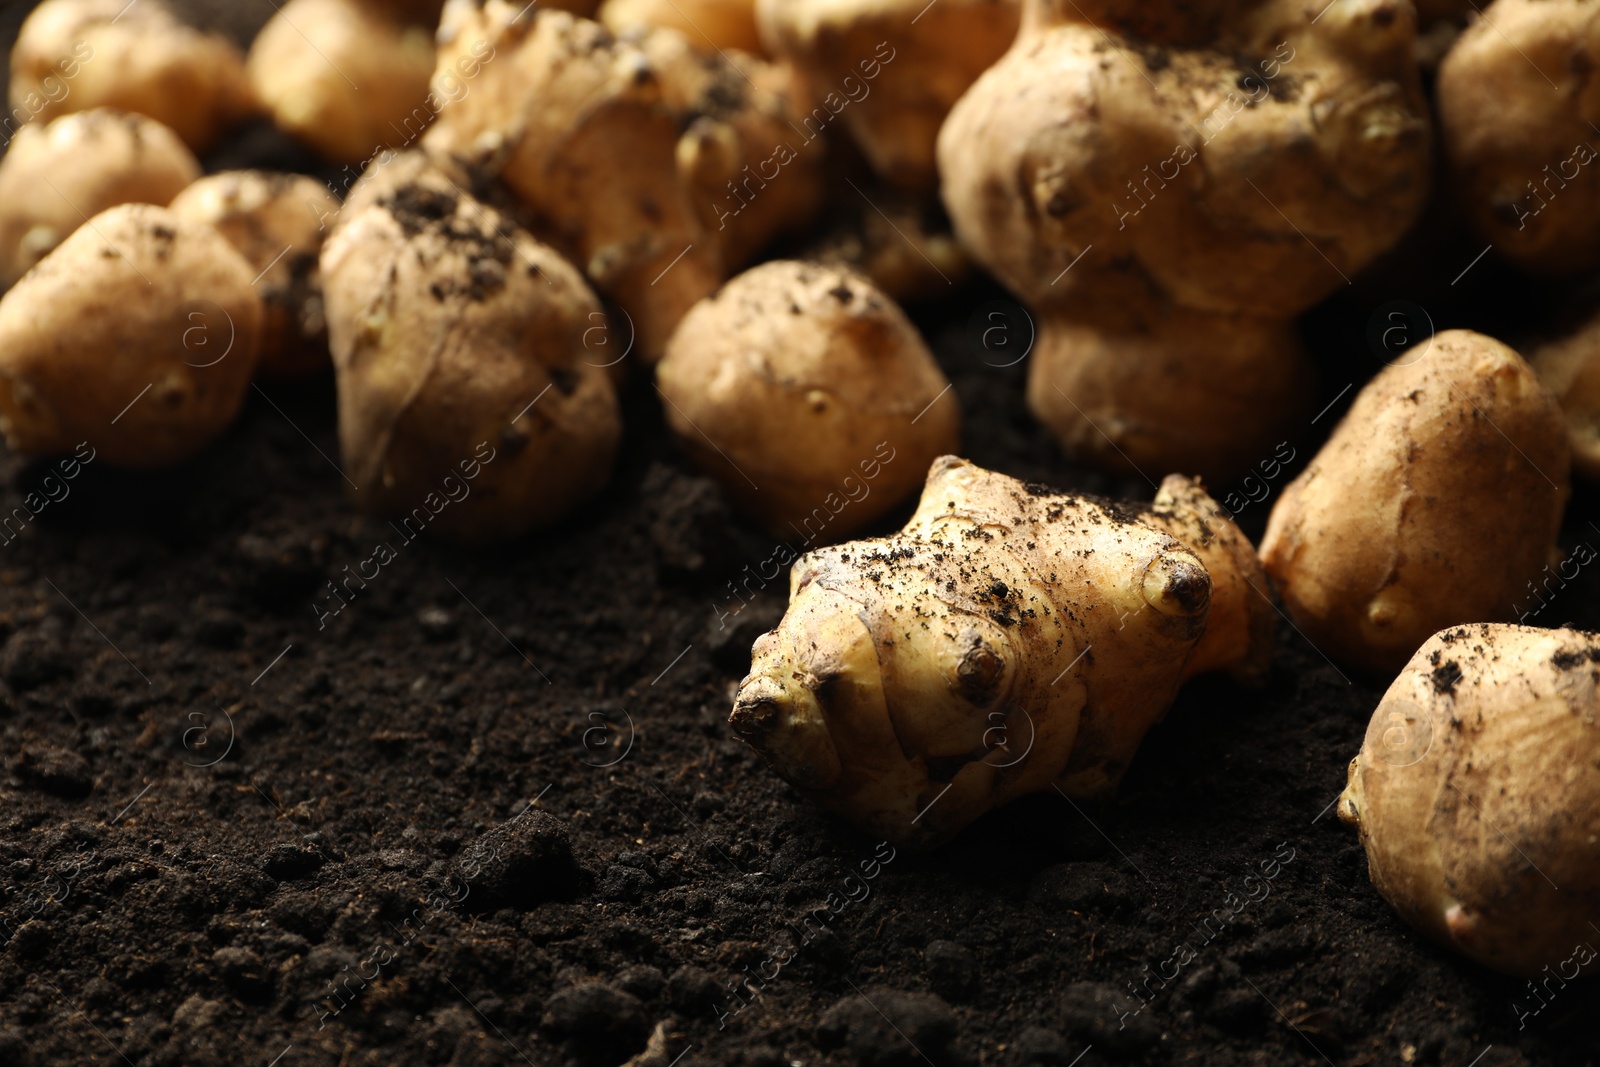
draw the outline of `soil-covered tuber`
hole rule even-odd
[[[908,190],[932,191],[939,179],[934,150],[940,128],[951,108],[981,73],[1001,57],[1016,37],[1020,12],[1019,0],[942,0],[934,5],[922,0],[757,0],[757,17],[768,52],[793,63],[802,71],[814,105],[804,120],[820,129],[839,119],[883,182]]]
[[[1283,414],[1301,403],[1307,371],[1292,332],[1292,321],[1399,239],[1423,209],[1432,167],[1428,112],[1413,54],[1415,15],[1408,3],[1358,0],[1311,6],[1296,0],[1208,1],[1186,4],[1145,0],[1026,0],[1018,42],[954,107],[938,139],[942,194],[958,236],[973,256],[1038,313],[1039,350],[1031,366],[1030,402],[1038,416],[1080,457],[1123,466],[1141,446],[1162,445],[1134,462],[1145,469],[1191,469],[1219,479],[1238,474],[1237,457],[1265,456],[1284,433]],[[1262,417],[1231,421],[1202,401],[1175,408],[1151,358],[1188,364],[1181,380],[1235,409],[1253,407]],[[1077,378],[1102,391],[1091,410],[1069,384]],[[1240,350],[1216,358],[1237,332]],[[1077,335],[1049,336],[1064,324]]]
[[[43,121],[68,113],[105,107],[147,115],[172,128],[194,151],[203,152],[225,131],[248,116],[255,108],[241,51],[226,37],[201,31],[179,20],[163,0],[46,0],[33,10],[19,33],[11,55],[9,93],[12,119]]]
[[[170,209],[180,217],[215,226],[246,258],[259,274],[256,284],[266,306],[258,370],[266,377],[298,377],[328,369],[329,363],[318,259],[328,219],[337,215],[341,205],[325,186],[308,176],[257,171],[239,171],[214,174],[195,182],[173,199]]]
[[[358,164],[386,148],[398,149],[416,142],[445,101],[428,90],[435,64],[431,25],[413,21],[373,0],[288,0],[259,32],[248,56],[248,71],[256,94],[280,128],[305,142],[332,161]]]
[[[423,140],[428,151],[460,158],[496,174],[541,218],[538,229],[582,267],[595,286],[625,308],[637,332],[637,352],[654,363],[684,312],[744,264],[778,232],[804,225],[820,202],[819,169],[823,151],[802,131],[787,70],[748,56],[737,60],[696,50],[682,34],[661,28],[619,40],[598,24],[555,11],[524,13],[525,5],[498,0],[450,0],[440,28],[440,71],[450,66],[474,42],[487,42],[497,57],[482,69],[473,91],[445,110]]]
[[[1570,333],[1541,345],[1533,351],[1530,361],[1536,372],[1560,404],[1565,420],[1575,473],[1591,481],[1600,481],[1600,316],[1595,316]]]
[[[0,289],[9,286],[91,217],[108,208],[125,203],[164,204],[201,175],[199,163],[172,130],[146,116],[103,109],[68,114],[49,123],[23,127],[0,162]]]
[[[236,417],[254,371],[263,313],[251,266],[213,227],[186,221],[163,207],[127,203],[100,213],[72,234],[0,300],[0,429],[13,451],[31,455],[63,454],[85,440],[109,463],[130,467],[155,467],[184,461],[222,433]]]
[[[1437,86],[1440,131],[1451,188],[1473,229],[1507,259],[1524,269],[1547,274],[1571,274],[1600,265],[1600,106],[1600,84],[1591,76],[1596,54],[1600,54],[1600,21],[1590,0],[1496,0],[1461,34],[1440,65]]]
[[[1409,351],[1367,385],[1310,466],[1285,488],[1271,515],[1260,553],[1292,619],[1314,645],[1337,660],[1378,675],[1398,670],[1429,635],[1463,622],[1510,620],[1552,551],[1569,493],[1569,453],[1558,404],[1518,354],[1492,338],[1457,329]]]
[[[1600,634],[1499,624],[1477,624],[1445,630],[1426,641],[1389,688],[1372,718],[1338,807],[1341,818],[1359,827],[1373,884],[1405,920],[1432,940],[1493,968],[1518,976],[1555,975],[1580,947],[1600,941],[1592,924],[1600,913],[1600,863],[1596,859],[1600,815]]]
[[[1253,548],[1194,481],[1172,475],[1149,506],[1065,495],[943,456],[931,468],[917,513],[896,536],[842,544],[805,555],[792,568],[790,608],[778,628],[757,640],[730,719],[735,732],[762,753],[774,770],[810,797],[867,830],[899,844],[928,847],[945,840],[985,812],[1019,795],[1057,787],[1071,797],[1094,797],[1116,787],[1147,730],[1161,719],[1184,680],[1203,672],[1227,669],[1243,680],[1259,680],[1270,657],[1273,611]]]
[[[843,269],[793,261],[771,261],[740,275],[691,310],[672,337],[656,373],[669,424],[680,445],[746,509],[781,537],[804,530],[807,541],[822,534],[833,541],[881,516],[915,492],[934,458],[959,448],[960,411],[950,385],[904,312],[862,276]]]
[[[433,172],[421,172],[414,181],[376,196],[372,205],[342,220],[323,248],[321,264],[329,333],[339,392],[339,427],[346,472],[362,509],[393,519],[409,538],[426,532],[473,545],[504,540],[556,520],[601,489],[608,479],[620,436],[619,408],[610,378],[597,361],[585,360],[585,334],[606,322],[599,304],[575,268],[502,215]]]

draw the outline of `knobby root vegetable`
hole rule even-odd
[[[251,284],[255,271],[215,229],[184,220],[162,207],[127,203],[102,212],[72,234],[0,300],[0,431],[13,451],[31,455],[63,454],[85,440],[110,464],[142,468],[173,464],[192,457],[230,425],[240,408],[254,370],[263,314],[261,299]]]
[[[172,128],[195,152],[205,151],[224,132],[255,110],[241,50],[223,36],[194,29],[177,18],[163,0],[44,0],[24,22],[11,53],[9,94],[13,120],[47,121],[62,114],[105,107],[147,115]]]
[[[990,809],[1025,793],[1057,787],[1073,798],[1097,797],[1117,786],[1146,731],[1162,718],[1183,681],[1202,672],[1227,669],[1243,680],[1260,680],[1270,657],[1273,611],[1253,548],[1195,482],[1169,476],[1151,506],[1064,495],[943,456],[931,468],[919,508],[903,531],[891,537],[847,543],[803,556],[792,569],[790,606],[779,628],[757,640],[730,719],[735,732],[762,753],[774,770],[808,796],[873,834],[907,846],[935,846]]]
[[[1340,817],[1359,827],[1373,884],[1406,921],[1434,941],[1492,968],[1522,977],[1551,973],[1593,962],[1598,938],[1592,925],[1600,913],[1600,693],[1600,634],[1499,624],[1474,624],[1437,633],[1420,648],[1390,687],[1375,712],[1339,803]]]
[[[1030,356],[1027,403],[1073,456],[1101,468],[1131,475],[1165,468],[1181,456],[1185,466],[1220,478],[1244,470],[1271,453],[1273,445],[1302,431],[1314,414],[1315,370],[1290,321],[1192,309],[1147,298],[1149,291],[1105,284],[1060,301],[1040,323]]]
[[[23,127],[0,162],[0,290],[10,285],[92,216],[119,204],[137,202],[163,204],[201,175],[200,164],[172,130],[145,116],[104,109],[69,114],[51,122]]]
[[[664,28],[619,41],[598,24],[555,11],[522,15],[523,5],[497,0],[450,0],[441,23],[439,68],[443,70],[474,41],[487,41],[498,58],[484,67],[472,92],[443,111],[423,142],[435,154],[459,157],[498,175],[540,218],[539,230],[581,265],[595,286],[626,309],[637,332],[639,355],[653,364],[682,315],[781,231],[804,225],[819,204],[822,146],[803,137],[787,70],[752,58],[698,53],[684,36]]]
[[[938,182],[935,145],[939,130],[952,106],[983,72],[1003,55],[1016,36],[1020,14],[1019,0],[944,0],[931,6],[923,0],[757,0],[757,17],[768,51],[800,67],[815,105],[805,118],[808,127],[825,128],[838,117],[882,181],[906,189],[932,192]]]
[[[1573,274],[1600,265],[1600,139],[1600,87],[1590,75],[1596,53],[1600,53],[1600,21],[1590,0],[1497,0],[1461,35],[1440,65],[1437,88],[1440,129],[1450,183],[1473,229],[1507,259],[1523,269],[1548,274]]]
[[[1542,381],[1556,398],[1562,409],[1575,472],[1586,479],[1600,482],[1600,316],[1596,316],[1568,335],[1546,343],[1534,350],[1530,362]]]
[[[248,69],[253,89],[279,128],[304,141],[330,160],[351,164],[366,160],[384,148],[400,149],[416,142],[448,97],[431,95],[429,85],[435,65],[431,26],[409,20],[371,0],[288,0],[260,31],[248,55]]]
[[[740,275],[691,310],[672,337],[656,373],[669,424],[681,447],[725,487],[736,502],[779,536],[840,538],[888,512],[916,490],[934,458],[959,448],[960,411],[949,383],[904,312],[862,276],[842,269],[792,261],[771,261]]]
[[[1313,644],[1336,660],[1376,675],[1397,671],[1431,633],[1466,621],[1509,621],[1552,552],[1569,492],[1569,452],[1558,405],[1517,352],[1488,337],[1456,329],[1410,350],[1367,385],[1321,451],[1284,491],[1273,509],[1261,548],[1262,561],[1277,584],[1290,617]]]
[[[1121,360],[1133,367],[1157,355],[1191,365],[1182,379],[1266,413],[1292,409],[1304,395],[1304,357],[1289,339],[1292,321],[1399,239],[1418,216],[1427,196],[1431,165],[1428,113],[1413,55],[1414,12],[1396,0],[1344,0],[1314,7],[1297,0],[1173,3],[1144,0],[1026,0],[1018,42],[954,107],[938,139],[943,198],[963,246],[1037,313],[1040,342],[1029,391],[1034,410],[1069,447],[1088,460],[1114,456],[1159,423],[1175,447],[1137,461],[1143,468],[1196,470],[1221,480],[1235,456],[1266,455],[1283,432],[1268,420],[1236,420],[1229,428],[1200,402],[1170,420],[1174,409],[1154,372],[1077,366]],[[1081,376],[1118,389],[1096,400],[1121,417],[1102,421],[1062,381]],[[1214,359],[1236,330],[1243,332],[1242,352]],[[1219,454],[1208,451],[1219,431],[1238,439]],[[1069,324],[1076,334],[1055,342],[1050,335]]]
[[[621,435],[618,403],[607,371],[585,360],[585,333],[605,321],[598,302],[574,267],[498,213],[431,172],[342,221],[324,244],[321,263],[331,349],[338,381],[340,438],[346,471],[362,509],[392,519],[411,537],[422,530],[469,545],[505,540],[556,520],[605,486]]]
[[[264,377],[299,377],[328,369],[329,362],[318,259],[327,219],[339,213],[340,204],[324,185],[308,176],[254,171],[234,171],[212,175],[195,182],[173,199],[170,208],[179,217],[215,226],[246,258],[259,275],[256,285],[264,301],[265,315],[258,369]]]
[[[755,15],[755,0],[606,0],[599,10],[598,20],[614,33],[622,34],[639,27],[663,27],[681,32],[695,48],[707,51],[735,49],[759,55],[762,46]]]

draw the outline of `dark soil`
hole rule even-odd
[[[527,1064],[752,1065],[1436,1064],[1451,1067],[1596,1063],[1595,982],[1561,988],[1518,1027],[1519,985],[1424,944],[1371,889],[1358,840],[1329,811],[1382,688],[1347,679],[1285,625],[1270,685],[1250,693],[1215,678],[1194,682],[1146,743],[1116,801],[1090,808],[1047,794],[995,812],[933,856],[897,855],[804,802],[731,735],[725,720],[753,638],[782,613],[782,578],[736,618],[726,584],[775,549],[671,450],[653,395],[637,373],[627,395],[625,459],[602,498],[556,530],[490,553],[416,542],[329,618],[330,589],[394,531],[357,515],[343,497],[330,381],[255,392],[236,429],[192,466],[130,475],[91,462],[0,555],[0,1064],[256,1065]],[[1295,442],[1298,470],[1378,361],[1368,330],[1396,300],[1426,308],[1435,326],[1480,325],[1511,334],[1546,320],[1570,294],[1533,288],[1488,258],[1449,285],[1478,249],[1441,227],[1308,319],[1308,337],[1325,358],[1328,411]],[[962,398],[970,458],[1036,483],[1142,498],[1149,486],[1091,476],[1066,464],[1022,406],[1024,369],[984,331],[999,309],[1024,345],[1027,322],[998,290],[972,286],[920,316]],[[1600,626],[1600,583],[1586,570],[1533,621]],[[0,458],[5,514],[57,468]],[[218,154],[229,163],[294,155],[258,130]],[[1565,544],[1598,539],[1593,495],[1579,494]],[[801,944],[799,918],[831,898],[830,922]],[[1258,535],[1271,498],[1243,510],[1244,525]]]

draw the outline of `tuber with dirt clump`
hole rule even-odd
[[[200,163],[171,129],[146,116],[107,109],[71,113],[46,123],[28,124],[18,134],[0,161],[0,290],[9,286],[91,217],[111,207],[126,203],[164,204],[201,175]]]
[[[960,411],[952,389],[911,322],[896,305],[859,274],[841,268],[779,260],[746,271],[694,307],[677,328],[657,369],[657,384],[665,403],[667,420],[679,444],[705,472],[719,479],[736,503],[779,536],[838,539],[885,514],[916,490],[933,459],[959,446]]]
[[[340,211],[339,201],[319,182],[309,176],[258,171],[232,171],[206,176],[183,190],[168,206],[180,217],[215,226],[259,272],[256,283],[266,307],[258,371],[265,377],[293,378],[325,371],[329,366],[325,321],[317,261],[328,219]]]
[[[93,217],[47,256],[0,301],[0,430],[12,450],[27,455],[61,454],[86,441],[110,464],[140,468],[170,465],[192,457],[233,423],[254,372],[263,313],[251,266],[214,228],[182,219],[164,207],[125,203]]]
[[[506,540],[556,520],[600,490],[609,478],[621,431],[617,398],[606,370],[586,359],[585,334],[605,321],[598,301],[574,267],[488,205],[478,202],[437,171],[420,170],[414,181],[373,195],[371,205],[343,219],[322,249],[321,265],[329,334],[339,393],[339,431],[346,472],[362,509],[393,519],[409,538],[425,532],[470,545]]]
[[[1558,404],[1515,350],[1483,335],[1454,329],[1408,351],[1368,384],[1310,465],[1284,489],[1271,514],[1260,554],[1292,620],[1315,646],[1336,660],[1377,676],[1397,671],[1430,635],[1445,627],[1469,621],[1509,621],[1552,552],[1569,493],[1569,450]]]
[[[1121,471],[1186,469],[1220,480],[1240,473],[1290,433],[1307,402],[1310,365],[1293,330],[1293,321],[1400,239],[1423,210],[1432,168],[1428,109],[1414,57],[1415,17],[1410,4],[1387,0],[1197,2],[1026,0],[1018,41],[956,104],[940,132],[938,156],[944,202],[963,246],[1038,315],[1039,342],[1030,364],[1029,405],[1075,457]],[[1162,381],[1162,371],[1182,365],[1179,389]],[[1207,400],[1173,404],[1193,391]]]
[[[1339,801],[1339,817],[1359,828],[1373,884],[1407,922],[1435,942],[1498,970],[1521,977],[1553,972],[1583,947],[1599,940],[1592,924],[1600,913],[1600,691],[1600,635],[1565,629],[1547,630],[1504,624],[1475,624],[1440,631],[1418,649],[1376,709]]]
[[[1025,793],[1056,788],[1073,798],[1101,796],[1118,785],[1147,730],[1162,718],[1185,679],[1223,669],[1245,682],[1261,681],[1270,657],[1274,613],[1253,548],[1195,481],[1169,476],[1150,505],[1137,505],[1059,493],[945,456],[932,464],[918,511],[899,534],[822,549],[802,557],[792,569],[790,607],[779,627],[755,641],[751,673],[742,681],[729,723],[791,785],[872,834],[915,848],[937,845],[992,808]]]
[[[660,28],[618,39],[598,24],[556,10],[524,14],[525,4],[450,0],[440,25],[439,69],[446,72],[473,42],[486,42],[497,58],[483,67],[471,92],[443,111],[422,142],[429,153],[456,158],[498,176],[538,217],[536,231],[563,251],[601,291],[625,308],[636,332],[638,354],[651,364],[658,360],[673,328],[692,305],[750,260],[778,233],[805,225],[820,203],[822,147],[803,135],[790,72],[752,57],[699,52],[683,34]]]

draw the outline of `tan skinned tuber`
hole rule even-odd
[[[1546,630],[1503,624],[1472,624],[1437,633],[1416,652],[1377,707],[1339,803],[1339,816],[1359,828],[1373,884],[1405,921],[1437,943],[1495,969],[1517,976],[1552,978],[1562,986],[1595,960],[1594,917],[1600,913],[1600,866],[1594,858],[1600,825],[1600,635],[1564,629]],[[1544,1003],[1523,997],[1528,1009]],[[1546,995],[1560,988],[1543,983]]]
[[[228,38],[196,29],[179,20],[163,0],[44,0],[26,19],[11,53],[9,95],[12,120],[44,122],[63,114],[99,108],[110,108],[147,115],[171,128],[196,152],[206,151],[221,135],[256,110],[241,52]]]
[[[188,460],[218,436],[235,420],[254,371],[263,313],[251,266],[214,228],[184,220],[163,207],[127,203],[100,213],[70,236],[0,300],[0,429],[12,451],[28,455],[64,454],[86,440],[109,464],[140,468],[164,466]]]
[[[1428,637],[1444,627],[1474,620],[1511,620],[1553,549],[1569,493],[1569,452],[1558,405],[1517,352],[1490,338],[1458,329],[1410,350],[1369,383],[1309,467],[1284,489],[1273,509],[1259,552],[1291,618],[1311,643],[1336,660],[1380,677],[1398,670]]]
[[[1600,54],[1600,22],[1596,5],[1588,0],[1496,0],[1461,34],[1440,65],[1437,88],[1440,131],[1451,189],[1473,229],[1501,255],[1523,269],[1543,274],[1572,274],[1600,265],[1600,139],[1594,128],[1600,120],[1600,87],[1589,74],[1596,54]]]
[[[661,27],[679,31],[697,48],[708,51],[734,49],[760,55],[762,46],[755,15],[755,0],[606,0],[595,18],[612,31],[621,35],[637,28]]]
[[[169,206],[181,218],[214,226],[242,253],[258,273],[256,284],[266,306],[258,371],[265,377],[293,378],[325,371],[329,366],[326,329],[317,261],[326,228],[324,221],[340,212],[340,203],[325,186],[308,176],[254,171],[234,171],[207,176],[184,189]]]
[[[1019,0],[943,0],[930,6],[925,0],[756,0],[760,30],[768,52],[794,64],[802,71],[813,106],[804,119],[808,129],[843,125],[883,182],[904,190],[932,193],[939,181],[934,145],[949,110],[982,72],[1001,57],[1017,35]]]
[[[445,102],[429,93],[435,64],[432,23],[413,21],[373,0],[288,0],[258,33],[247,60],[253,90],[280,129],[300,139],[332,161],[358,164],[386,148],[398,149],[416,143]]]
[[[596,287],[624,308],[637,335],[637,353],[653,364],[685,311],[753,257],[777,233],[804,225],[819,205],[822,147],[802,138],[787,71],[750,57],[731,59],[696,51],[685,36],[663,28],[620,41],[598,24],[553,11],[518,16],[524,6],[502,0],[450,0],[440,28],[440,70],[455,62],[473,42],[486,41],[498,57],[482,68],[471,93],[444,110],[423,141],[430,153],[462,159],[500,177],[539,219],[537,229],[579,264]]]
[[[339,427],[344,466],[362,510],[391,519],[409,538],[426,533],[475,546],[504,540],[556,521],[602,488],[609,478],[620,435],[618,403],[607,371],[586,361],[585,335],[604,319],[598,302],[574,267],[501,215],[430,171],[344,219],[323,247],[321,265],[330,339],[339,392]]]
[[[758,518],[776,535],[839,538],[879,518],[917,490],[931,461],[959,446],[960,411],[949,383],[905,314],[861,275],[843,269],[780,259],[742,273],[691,310],[672,337],[656,373],[667,420],[680,446],[725,487],[742,509]]]
[[[1575,473],[1591,481],[1600,480],[1600,316],[1595,316],[1566,336],[1548,342],[1535,349],[1530,359],[1535,371],[1560,404],[1565,421]]]
[[[1322,6],[1287,0],[1179,4],[1132,0],[1026,0],[1018,41],[958,102],[939,134],[942,195],[958,236],[974,258],[1032,308],[1038,320],[1038,345],[1030,366],[1029,405],[1075,457],[1125,471],[1181,468],[1230,479],[1303,422],[1310,371],[1292,322],[1394,243],[1417,218],[1428,194],[1431,164],[1428,112],[1413,54],[1415,13],[1397,0],[1343,0]]]
[[[0,290],[10,285],[83,224],[86,218],[121,203],[164,203],[200,176],[200,164],[169,128],[145,116],[103,109],[68,114],[47,124],[32,124],[21,130],[0,162]]]
[[[777,773],[811,798],[870,833],[904,846],[931,848],[987,812],[1021,794],[1058,788],[1071,798],[1099,797],[1117,786],[1148,729],[1162,718],[1183,681],[1200,673],[1226,669],[1247,682],[1261,679],[1270,656],[1273,612],[1252,547],[1194,481],[1169,477],[1150,506],[1058,494],[946,456],[932,465],[918,510],[901,533],[810,552],[793,566],[789,609],[778,628],[757,640],[730,719],[734,732],[759,751]]]

